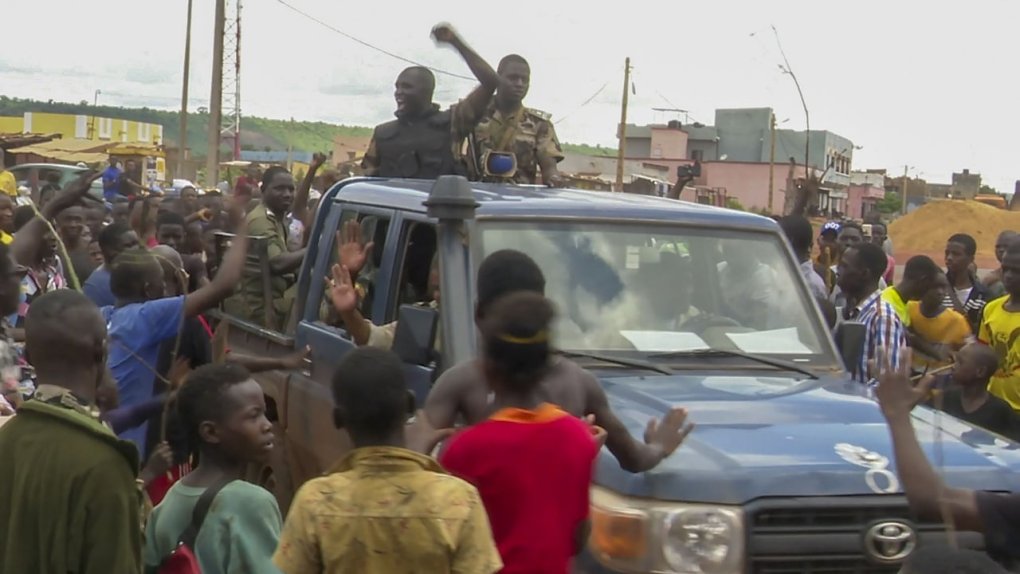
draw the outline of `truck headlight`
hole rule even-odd
[[[592,529],[588,544],[592,555],[606,567],[626,572],[648,572],[686,574],[737,574],[743,571],[744,557],[744,538],[743,513],[740,507],[665,502],[623,497],[599,487],[592,487],[591,500],[591,517]]]
[[[663,554],[668,565],[676,572],[715,574],[738,572],[741,566],[743,549],[742,515],[739,509],[693,505],[686,508],[669,511],[665,514],[663,528],[664,533]]]

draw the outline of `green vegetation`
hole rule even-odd
[[[726,208],[734,210],[746,211],[745,207],[737,198],[730,197],[726,199]]]
[[[902,202],[900,194],[894,191],[886,191],[885,197],[876,203],[876,209],[883,214],[898,214],[902,208]]]
[[[563,143],[562,146],[564,152],[574,153],[591,156],[596,156],[615,157],[617,154],[617,149],[613,148],[603,147],[598,145],[594,146],[586,144],[579,144]]]
[[[262,151],[275,150],[285,150],[290,146],[299,151],[330,151],[336,136],[371,136],[371,127],[335,125],[323,122],[293,121],[251,117],[245,117],[242,121],[242,149]],[[21,116],[26,112],[91,115],[163,125],[165,142],[175,144],[179,139],[179,112],[146,108],[127,108],[101,105],[95,108],[86,101],[74,103],[35,100],[0,96],[0,116]],[[203,107],[188,114],[188,137],[187,146],[191,148],[193,156],[205,156],[206,152],[209,115]],[[599,146],[565,143],[562,148],[567,152],[596,156],[616,156],[616,149]]]
[[[365,136],[371,134],[371,128],[328,124],[323,122],[288,121],[245,116],[242,122],[242,149],[260,150],[286,150],[289,146],[302,151],[331,151],[335,136]],[[0,96],[0,116],[21,116],[26,112],[93,115],[162,125],[164,129],[164,140],[172,144],[179,140],[179,112],[146,108],[126,108],[102,105],[94,107],[83,101],[77,104],[51,101],[47,102]],[[203,109],[188,114],[188,144],[194,156],[204,156],[206,152],[209,114]]]

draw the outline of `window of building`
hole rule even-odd
[[[703,150],[695,149],[696,150],[691,150],[690,159],[696,161],[703,161],[703,154],[704,154]]]

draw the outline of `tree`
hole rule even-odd
[[[982,184],[979,189],[979,194],[1000,195],[1000,193],[994,188],[988,185]]]
[[[734,210],[746,211],[744,206],[738,199],[731,197],[726,199],[725,204],[726,208]]]
[[[886,191],[885,197],[876,203],[876,209],[883,214],[892,214],[899,213],[902,208],[902,200],[900,195],[898,192],[890,191]]]

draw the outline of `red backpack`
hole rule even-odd
[[[225,481],[211,486],[201,495],[194,508],[191,522],[187,528],[181,535],[175,548],[161,562],[157,570],[158,574],[202,574],[194,546],[202,525],[214,499],[222,488],[232,481]]]

